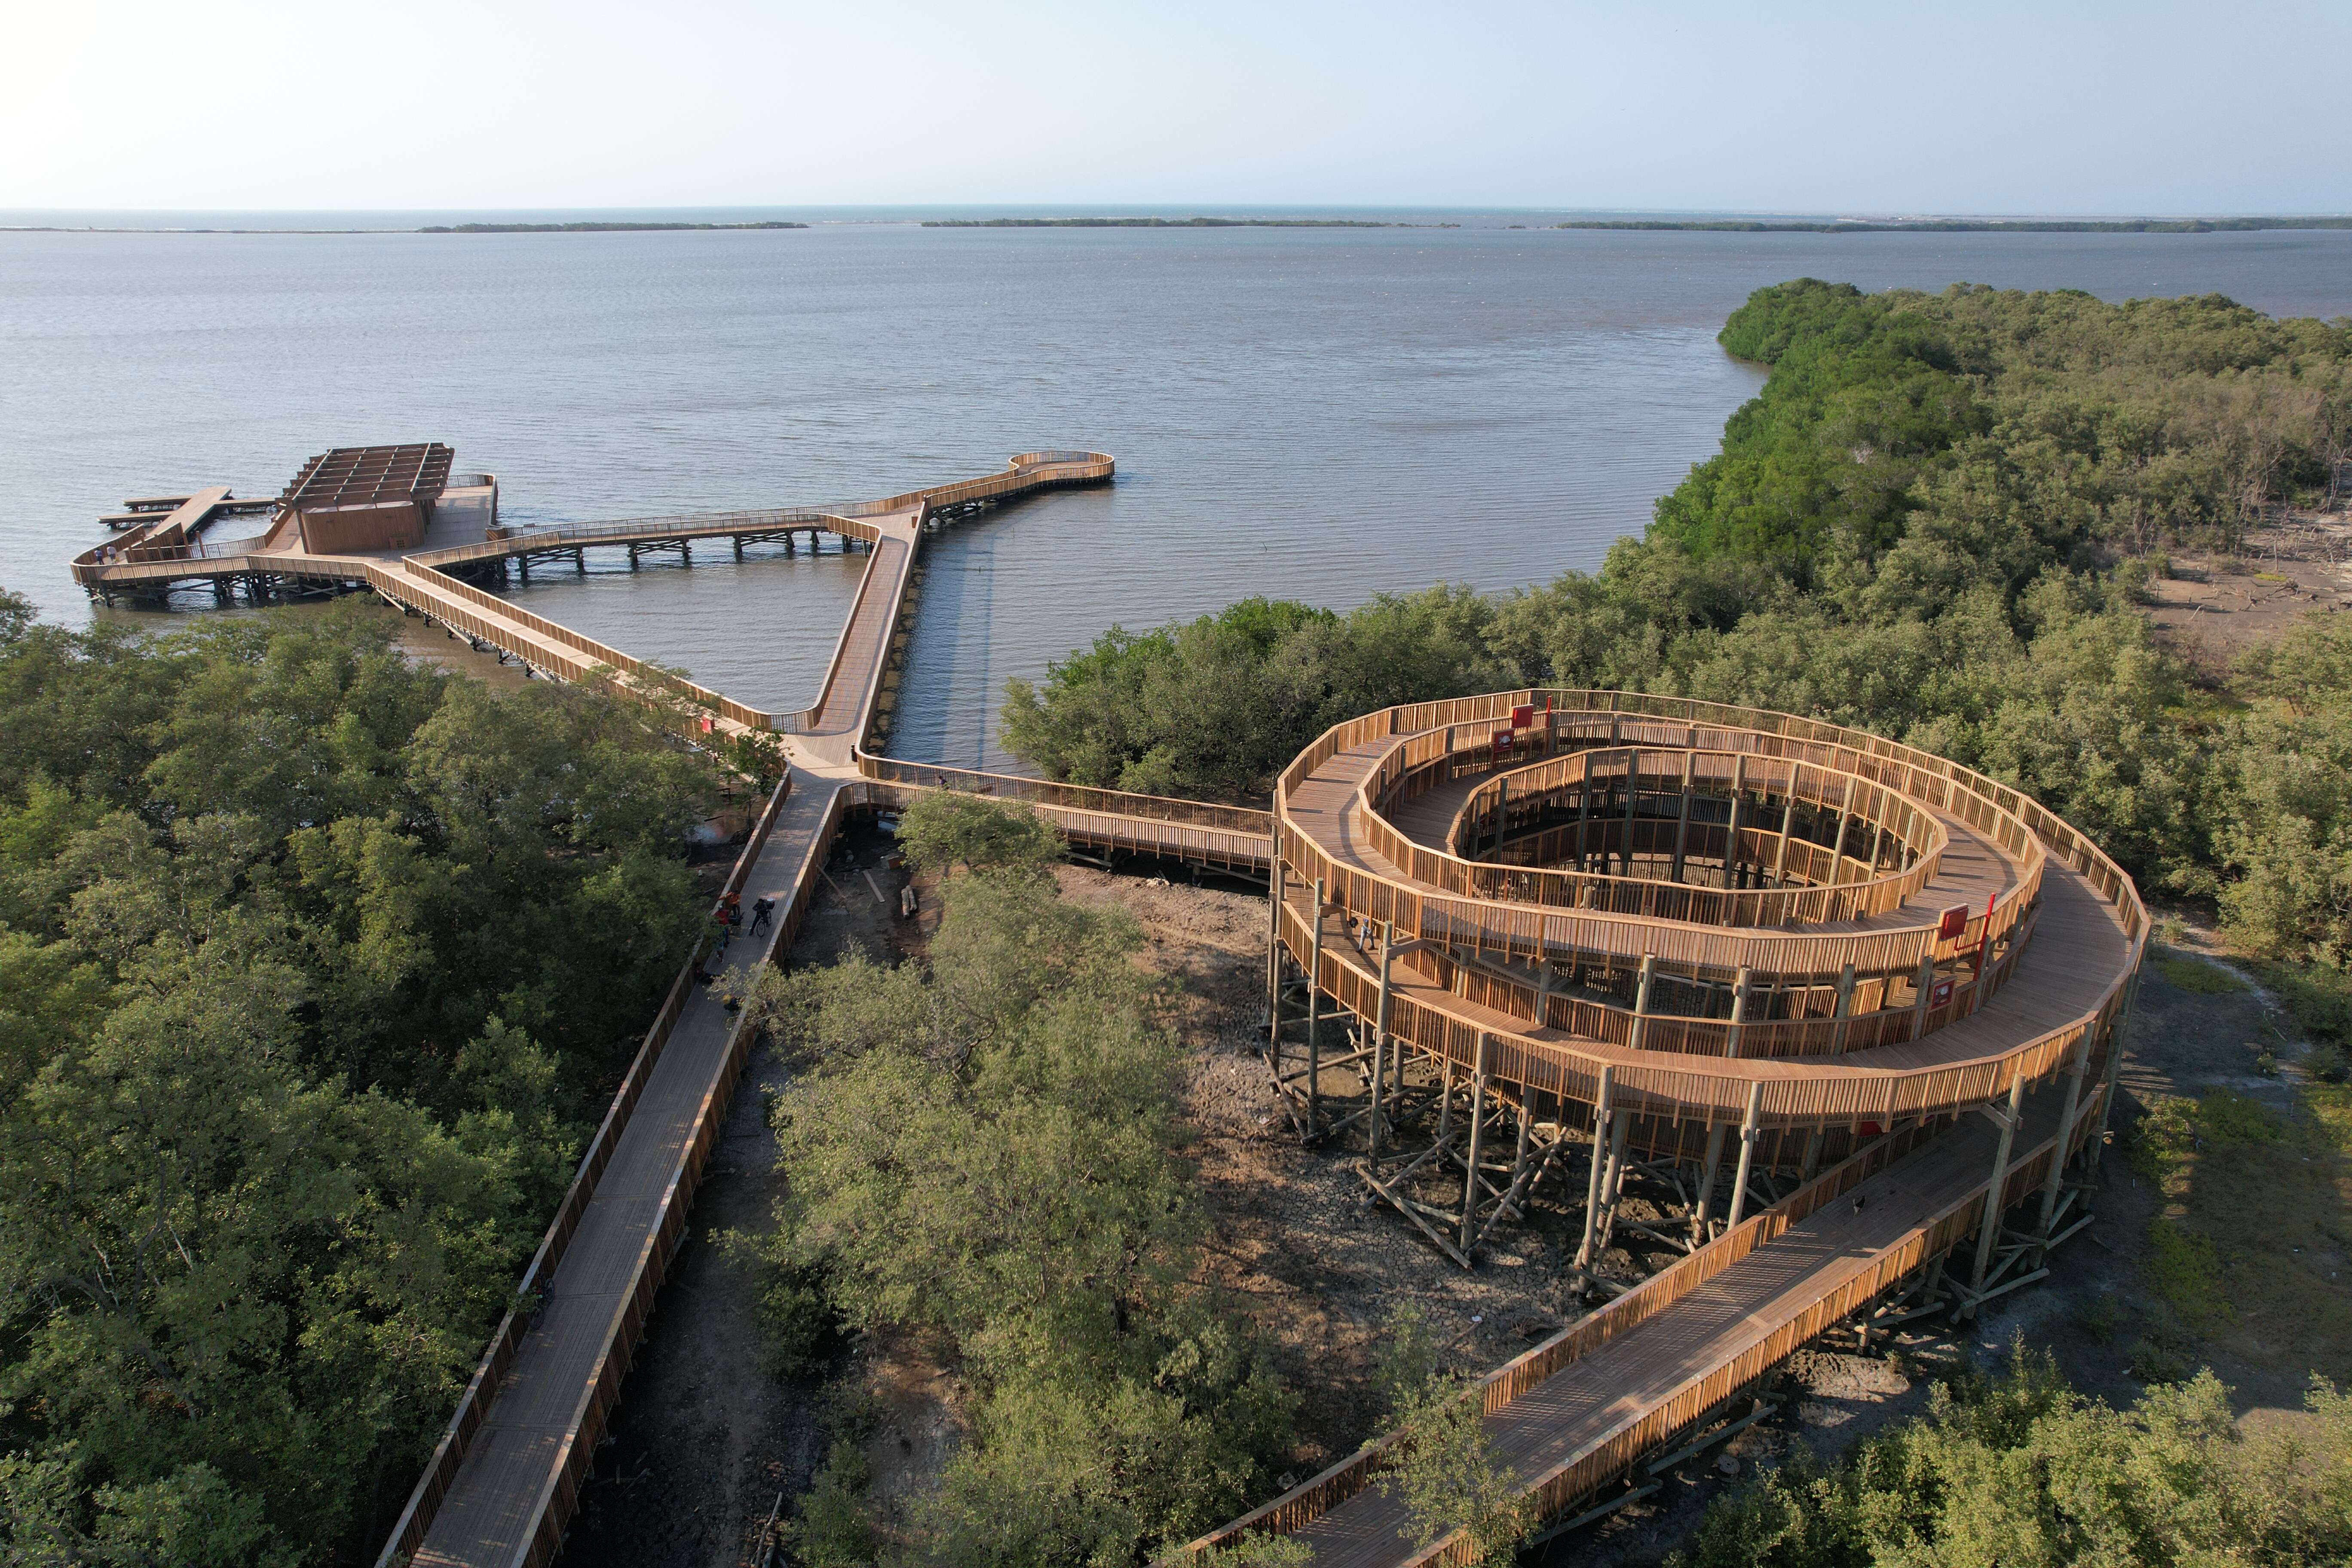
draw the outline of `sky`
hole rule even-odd
[[[2352,173],[2335,79],[2352,51],[2352,5],[2341,0],[2042,0],[2038,5],[1623,4],[1070,4],[547,0],[0,0],[0,207],[211,210],[494,209],[898,204],[1451,206],[1865,214],[2137,215],[2352,212]]]

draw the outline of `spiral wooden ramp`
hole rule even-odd
[[[718,731],[789,735],[790,766],[729,879],[732,892],[779,900],[777,930],[745,959],[761,963],[797,930],[844,816],[941,788],[1029,801],[1080,847],[1268,876],[1270,1060],[1297,1124],[1328,1147],[1356,1153],[1367,1189],[1464,1265],[1539,1191],[1583,1194],[1580,1268],[1608,1304],[1484,1380],[1486,1424],[1553,1529],[1641,1492],[1647,1469],[1695,1432],[1718,1429],[1788,1353],[1837,1322],[1975,1307],[2032,1279],[2073,1228],[2114,1092],[2118,1041],[2147,920],[2130,879],[2083,836],[2018,793],[1928,753],[1797,716],[1618,692],[1524,690],[1387,710],[1334,727],[1285,770],[1272,813],[900,762],[868,752],[922,540],[939,520],[1041,489],[1109,481],[1107,454],[1036,451],[992,476],[871,501],[541,529],[404,557],[253,557],[190,546],[73,563],[92,592],[139,592],[210,579],[362,586],[538,675],[682,695]],[[553,1560],[651,1310],[750,1041],[694,980],[699,951],[671,989],[379,1562],[530,1568]],[[770,714],[675,679],[463,579],[509,562],[803,533],[868,552],[866,571],[816,700],[798,713]],[[1396,1450],[1393,1435],[1173,1555],[1200,1556],[1257,1531],[1298,1535],[1322,1563],[1459,1561],[1459,1539],[1416,1548],[1414,1522],[1371,1482]],[[1638,1284],[1605,1273],[1629,1172],[1679,1192],[1679,1261]]]
[[[2015,791],[1914,748],[1789,715],[1623,693],[1534,690],[1391,710],[1334,728],[1280,778],[1270,985],[1278,1077],[1308,1135],[1357,1143],[1366,1187],[1462,1263],[1548,1176],[1582,1165],[1580,1268],[1610,1304],[1488,1376],[1478,1393],[1496,1447],[1555,1529],[1646,1490],[1649,1469],[1695,1432],[1723,1428],[1781,1359],[1833,1324],[1977,1307],[2039,1276],[2051,1249],[2088,1218],[2078,1207],[2114,1092],[2117,1035],[2142,954],[2147,919],[2130,879],[2081,835]],[[1460,1538],[1423,1547],[1402,1503],[1370,1484],[1395,1450],[1392,1436],[1187,1549],[1196,1556],[1259,1531],[1300,1536],[1321,1564],[1465,1561]],[[1686,1255],[1644,1282],[1613,1280],[1600,1272],[1629,1171],[1665,1180],[1685,1200],[1667,1234]],[[1301,993],[1307,1061],[1282,1015]],[[1459,1181],[1459,1198],[1429,1202],[1431,1173]]]

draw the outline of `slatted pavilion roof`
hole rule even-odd
[[[299,510],[436,498],[448,481],[454,452],[446,444],[436,443],[336,448],[310,458],[283,494],[283,503]]]

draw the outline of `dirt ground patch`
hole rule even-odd
[[[2175,551],[2170,557],[2172,575],[2150,583],[2151,616],[2161,641],[2209,673],[2223,668],[2250,645],[2273,639],[2310,613],[2340,611],[2352,605],[2352,520],[2341,513],[2294,515],[2250,533],[2242,552],[2233,556],[2188,550]]]

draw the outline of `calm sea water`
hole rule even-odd
[[[2275,314],[2352,314],[2352,233],[2173,236],[1782,236],[1512,231],[1528,215],[1476,216],[1448,230],[953,231],[856,222],[785,232],[549,236],[0,234],[0,579],[61,619],[91,614],[63,566],[121,499],[216,482],[271,494],[307,455],[335,444],[446,439],[462,468],[497,471],[509,521],[533,522],[871,496],[991,470],[1024,447],[1079,445],[1118,456],[1118,486],[1024,502],[937,540],[895,750],[946,762],[1002,763],[990,741],[1002,689],[1113,624],[1152,625],[1263,592],[1339,606],[1446,579],[1496,590],[1593,565],[1717,439],[1723,419],[1760,384],[1712,342],[1724,316],[1758,285],[1809,273],[1877,288],[1969,281],[2131,296],[2220,291]],[[550,574],[518,593],[531,607],[771,709],[801,706],[823,671],[861,561],[763,552],[739,564],[721,561]]]

